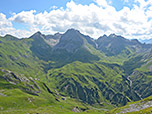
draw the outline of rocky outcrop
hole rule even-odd
[[[35,80],[31,77],[28,78],[23,75],[20,75],[13,72],[9,70],[0,69],[1,72],[4,73],[1,77],[4,80],[11,84],[10,87],[8,88],[12,88],[11,87],[11,85],[13,85],[12,87],[19,88],[24,91],[33,95],[37,95],[38,97],[38,93],[41,93],[40,87],[38,85]],[[21,85],[23,86],[20,86]]]
[[[149,102],[143,101],[141,101],[141,102],[133,104],[131,104],[130,103],[129,108],[126,108],[124,109],[119,113],[116,114],[122,114],[130,112],[137,112],[144,109],[151,107],[152,107],[152,101],[147,101]]]

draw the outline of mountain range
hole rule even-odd
[[[128,113],[125,111],[121,111],[130,103],[142,102],[143,99],[149,99],[144,101],[151,102],[152,91],[152,44],[147,44],[139,42],[137,39],[130,40],[118,35],[112,34],[108,36],[104,35],[95,40],[95,39],[83,34],[79,31],[74,29],[68,29],[64,34],[57,33],[53,35],[45,35],[40,32],[34,34],[28,38],[19,39],[13,36],[9,35],[0,38],[0,101],[0,112],[3,113],[41,113],[55,113],[59,114],[61,113],[65,114],[69,113],[71,114],[76,112],[87,113],[91,114],[95,112],[96,114],[101,113],[119,113],[113,108],[124,106],[119,112]],[[148,108],[152,107],[150,104]],[[129,113],[134,113],[134,109],[133,111]],[[144,111],[144,108],[140,109]]]

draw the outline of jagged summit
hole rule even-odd
[[[58,32],[53,35],[55,36],[59,36],[60,38],[62,34]]]
[[[80,34],[79,30],[72,28],[70,29],[69,29],[65,32],[79,32]]]
[[[70,29],[66,31],[61,37],[59,42],[54,48],[54,50],[63,50],[63,49],[69,52],[73,52],[72,53],[82,46],[84,42],[82,37],[79,31],[78,31],[74,29]]]
[[[92,49],[89,49],[93,46],[94,47],[93,43],[94,43],[90,37],[88,36],[86,36],[82,34],[77,30],[73,29],[70,29],[66,31],[61,37],[58,44],[56,44],[53,48],[53,56],[57,56],[55,57],[60,59],[60,60],[64,58],[64,62],[65,60],[69,61],[73,61],[75,60],[84,61],[82,62],[87,61],[98,60],[98,57],[95,55],[91,54]]]
[[[40,37],[43,38],[46,36],[44,35],[39,31],[35,33],[31,36],[29,37],[31,38],[35,38],[33,39],[38,38]]]
[[[38,31],[34,34],[42,34],[40,33],[42,32]]]
[[[127,54],[127,55],[131,53],[132,52],[143,52],[141,51],[146,50],[151,46],[141,44],[137,39],[132,40],[126,39],[123,37],[119,35],[114,34],[110,34],[109,36],[104,35],[100,37],[96,40],[96,42],[98,45],[98,49],[103,52],[108,56],[115,56],[121,54],[122,54],[122,52]]]
[[[108,37],[105,33],[102,37]]]
[[[114,34],[111,34],[107,37],[113,38],[117,37],[117,35],[113,33]]]
[[[95,42],[91,37],[84,35],[77,30],[75,29],[70,29],[66,31],[61,37],[59,42],[54,48],[54,50],[66,50],[68,52],[73,53],[77,51],[79,49],[83,47],[83,48],[87,48],[86,44],[89,44],[93,46],[93,47],[97,46],[95,44]]]
[[[32,36],[37,35],[41,35],[43,34],[39,31],[37,31],[37,32],[32,35]]]

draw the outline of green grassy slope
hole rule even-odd
[[[124,77],[123,70],[120,65],[114,64],[109,64],[105,63],[97,62],[93,64],[87,63],[78,62],[74,62],[74,63],[66,65],[62,68],[54,69],[49,70],[48,74],[48,78],[49,84],[61,92],[64,92],[65,94],[70,96],[74,98],[78,98],[87,103],[92,104],[98,103],[104,105],[104,103],[109,102],[109,100],[112,104],[119,105],[124,105],[129,101],[133,100],[137,100],[141,99],[139,97],[134,91],[130,90],[130,88],[128,80]]]
[[[49,86],[45,83],[31,77],[27,78],[25,75],[21,75],[17,73],[15,73],[9,70],[0,69],[0,113],[3,114],[15,114],[15,113],[19,114],[32,113],[61,114],[72,114],[76,112],[79,112],[83,114],[87,113],[88,114],[99,113],[101,114],[110,109],[114,107],[110,106],[108,106],[103,108],[93,107],[88,104],[85,104],[78,100],[67,97],[61,94],[56,90],[52,88],[48,87]]]
[[[151,51],[148,52],[143,54],[143,55],[141,54],[125,62],[124,63],[123,67],[125,71],[126,76],[125,77],[130,81],[130,85],[132,90],[136,91],[136,92],[141,98],[145,98],[152,95],[152,88],[151,90],[152,86],[152,58],[151,53],[152,55]]]
[[[44,61],[40,61],[37,57],[33,55],[33,53],[30,49],[31,45],[31,41],[32,43],[33,39],[24,39],[20,40],[16,38],[13,39],[12,36],[7,36],[5,37],[0,38],[0,67],[6,68],[17,72],[27,74],[25,75],[33,74],[37,75],[35,74],[43,73],[43,67]]]

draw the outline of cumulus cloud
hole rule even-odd
[[[32,24],[34,21],[34,14],[33,13],[37,12],[34,10],[32,10],[27,12],[23,11],[17,14],[15,13],[13,13],[13,15],[9,20],[19,23],[27,23]]]
[[[11,22],[7,20],[6,15],[5,15],[2,13],[0,13],[0,23],[1,27],[0,25],[1,29],[3,27],[8,27],[12,26],[12,23]]]
[[[92,3],[88,5],[85,5],[77,4],[73,1],[68,2],[65,9],[61,8],[58,8],[54,6],[52,8],[49,12],[45,11],[37,14],[35,10],[27,11],[23,11],[19,13],[14,13],[8,20],[4,14],[0,14],[1,18],[0,19],[0,28],[7,28],[12,29],[13,32],[18,36],[28,37],[29,33],[30,35],[37,31],[40,31],[45,34],[53,34],[56,32],[64,32],[68,29],[70,28],[74,28],[79,30],[83,33],[92,36],[93,38],[97,38],[102,35],[105,34],[110,35],[108,34],[114,33],[125,36],[125,37],[130,38],[138,38],[143,39],[147,38],[152,38],[152,7],[151,3],[152,4],[151,0],[136,0],[134,1],[135,3],[132,9],[125,7],[119,11],[118,11],[105,0],[94,0],[95,3]],[[19,23],[28,25],[29,26],[28,30],[16,30],[13,26],[11,22]],[[0,34],[5,33],[7,33],[7,29],[6,31],[0,29]],[[14,31],[18,31],[19,32],[14,32]],[[128,2],[127,0],[124,1]]]
[[[99,6],[104,7],[108,7],[108,4],[106,0],[94,0]]]
[[[6,32],[7,34],[8,29],[9,31],[12,26],[12,23],[8,20],[7,20],[6,16],[2,13],[0,13],[0,35],[5,35]]]
[[[0,13],[0,35],[5,36],[3,35],[9,34],[19,37],[21,37],[19,38],[32,34],[28,31],[24,30],[18,30],[14,28],[13,29],[13,25],[12,22],[8,19],[5,17],[7,16],[2,13]]]
[[[150,0],[135,0],[135,2],[139,3],[141,9],[142,7],[142,9],[145,8],[146,8],[150,6],[151,4],[152,6],[152,1]]]

